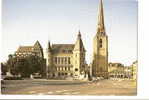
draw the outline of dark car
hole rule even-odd
[[[22,80],[22,78],[20,77],[10,76],[8,76],[3,79],[5,80]]]

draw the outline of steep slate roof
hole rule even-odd
[[[52,53],[74,53],[72,52],[74,48],[74,44],[52,44]]]
[[[34,52],[35,47],[36,48],[38,48],[42,49],[41,45],[40,45],[39,41],[35,41],[37,42],[32,46],[20,46],[16,52],[16,53],[21,52],[19,53],[24,52]]]
[[[42,49],[42,47],[38,40],[37,40],[35,44],[34,45],[35,49],[36,47]]]
[[[76,43],[75,44],[74,50],[85,51],[85,49],[81,38],[81,34],[80,31],[79,31]]]
[[[33,46],[20,46],[16,52],[31,52],[35,49],[34,48]]]

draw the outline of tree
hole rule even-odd
[[[8,70],[7,66],[5,65],[7,64],[1,63],[1,69],[2,75],[6,75],[6,73]]]
[[[15,56],[11,55],[9,55],[8,58],[9,58],[6,65],[7,65],[8,68],[6,69],[12,73],[10,74],[17,75],[21,74],[22,77],[30,77],[30,75],[34,73],[38,73],[42,75],[43,75],[45,71],[44,72],[45,61],[44,59],[38,56],[32,55],[30,55],[26,57],[19,58]]]

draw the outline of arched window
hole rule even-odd
[[[99,43],[100,41],[100,48],[102,48],[102,39],[100,39]]]
[[[100,39],[100,43],[102,44],[102,39]]]

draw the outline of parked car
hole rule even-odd
[[[6,80],[24,80],[20,77],[12,76],[7,76],[3,79]]]
[[[37,73],[35,73],[31,76],[35,79],[39,79],[42,78],[41,74]]]

